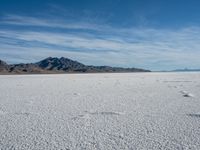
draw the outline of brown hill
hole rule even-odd
[[[6,62],[0,60],[0,74],[31,74],[58,73],[84,73],[84,72],[89,73],[102,72],[100,73],[107,72],[149,72],[149,70],[147,70],[136,68],[123,68],[119,67],[101,66],[88,66],[73,60],[67,58],[61,57],[62,58],[53,57],[49,57],[45,59],[36,63],[21,64],[17,64],[9,65],[5,63]]]

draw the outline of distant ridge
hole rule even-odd
[[[48,74],[55,73],[95,73],[114,72],[150,72],[150,70],[141,69],[137,68],[124,68],[120,67],[100,66],[91,66],[85,65],[81,63],[67,58],[61,57],[62,58],[53,57],[49,57],[45,59],[35,63],[21,64],[13,64],[9,65],[5,62],[1,60],[0,61],[0,74],[41,74],[50,73]]]
[[[173,70],[173,72],[191,72],[198,71],[196,72],[200,71],[200,69],[192,69],[184,68],[186,69],[181,69]]]

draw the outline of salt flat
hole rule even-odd
[[[15,75],[11,76],[7,75],[0,76],[0,149],[26,150],[29,149],[68,149],[72,150],[87,149],[92,150],[99,149],[103,150],[120,149],[146,149],[150,149],[154,150],[159,149],[185,149],[200,150],[200,73],[129,73],[117,74],[78,74],[56,75]]]

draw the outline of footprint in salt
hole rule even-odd
[[[110,111],[106,112],[108,111],[99,111],[101,112],[96,111],[94,112],[87,112],[88,114],[93,115],[112,115],[110,116],[115,115],[124,115],[124,113],[122,112],[118,112]]]
[[[194,97],[194,95],[193,94],[186,91],[180,91],[183,95],[183,97]]]
[[[73,95],[78,96],[82,95],[79,93],[73,93]]]
[[[124,112],[120,112],[108,111],[109,112],[105,111],[99,111],[101,112],[97,111],[84,111],[84,114],[81,114],[72,118],[72,120],[82,119],[89,120],[87,119],[91,119],[92,116],[116,116],[125,115],[125,113]]]
[[[187,116],[200,118],[200,114],[195,114],[191,113],[193,114],[187,114]]]
[[[185,94],[182,96],[187,97],[194,97],[194,95],[190,93],[186,93],[188,94]]]
[[[7,113],[1,109],[0,110],[0,116],[3,115],[5,115]]]

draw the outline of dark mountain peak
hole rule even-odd
[[[50,62],[58,60],[60,58],[54,57],[50,57],[46,58],[40,61],[41,62]]]
[[[71,61],[75,62],[75,61],[68,58],[62,57],[61,58],[57,58],[62,62],[64,63],[67,62],[73,62]]]
[[[61,57],[60,60],[70,60],[70,59],[63,57]]]
[[[53,57],[49,57],[37,63],[36,64],[40,67],[47,70],[52,70],[67,71],[76,71],[74,70],[79,69],[85,66],[85,65],[73,60],[67,58],[61,57],[62,58]]]

